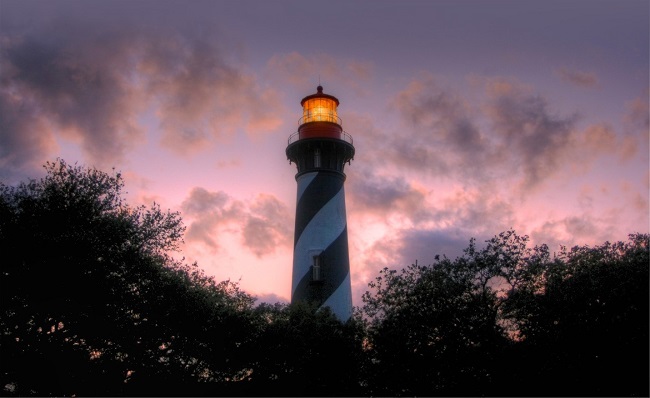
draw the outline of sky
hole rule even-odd
[[[233,280],[261,302],[289,302],[296,198],[295,165],[288,162],[285,152],[288,137],[296,131],[302,111],[299,101],[322,85],[325,93],[338,97],[343,129],[353,137],[356,155],[346,170],[346,194],[353,305],[362,306],[361,297],[382,268],[401,269],[413,263],[432,264],[436,255],[456,258],[474,237],[479,245],[507,229],[530,237],[531,245],[548,244],[550,249],[627,240],[628,233],[649,233],[649,8],[649,0],[456,0],[238,1],[98,0],[0,0],[0,182],[11,185],[44,175],[42,165],[59,157],[68,163],[123,173],[127,201],[131,206],[159,204],[164,210],[179,211],[187,229],[181,251],[174,256],[193,262],[218,281]]]

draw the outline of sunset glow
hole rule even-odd
[[[0,180],[9,185],[44,175],[41,165],[58,157],[109,172],[114,168],[125,176],[128,203],[133,206],[159,203],[162,208],[180,212],[187,228],[181,252],[174,255],[194,263],[219,280],[231,279],[264,302],[288,301],[290,297],[296,191],[296,168],[285,156],[287,142],[303,120],[338,122],[354,141],[355,157],[344,167],[353,305],[361,306],[361,295],[383,267],[398,269],[415,262],[428,265],[436,255],[459,256],[472,237],[480,243],[509,228],[551,248],[626,240],[629,233],[649,233],[649,10],[648,0],[576,1],[465,0],[451,1],[335,1],[327,4],[299,1],[198,1],[0,0]],[[324,99],[301,101],[320,85],[340,102]],[[309,34],[317,27],[327,28],[327,34]]]

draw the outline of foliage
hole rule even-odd
[[[426,266],[414,264],[400,271],[384,269],[370,286],[373,290],[365,293],[363,310],[367,325],[372,366],[365,371],[372,395],[440,395],[461,396],[492,395],[549,395],[635,396],[648,395],[648,235],[632,234],[628,243],[605,244],[594,248],[579,247],[551,256],[546,245],[528,248],[528,236],[519,236],[513,231],[506,231],[488,241],[485,248],[479,250],[472,239],[463,256],[453,260],[437,257],[434,264]]]
[[[248,396],[358,396],[363,394],[359,384],[358,365],[361,357],[360,324],[354,320],[342,324],[328,308],[319,309],[310,304],[298,302],[291,305],[281,304],[260,304],[255,310],[259,333],[256,337],[254,346],[255,354],[247,384],[238,393]]]
[[[162,212],[159,206],[130,208],[121,199],[122,177],[59,162],[46,164],[47,177],[12,187],[0,185],[0,250],[3,254],[1,281],[2,293],[2,381],[5,391],[18,395],[140,395],[180,395],[184,385],[201,381],[224,381],[239,371],[235,353],[246,336],[237,329],[240,311],[252,307],[253,299],[229,282],[216,283],[201,273],[196,266],[184,265],[168,256],[168,251],[176,248],[184,230],[178,213]]]
[[[504,312],[517,323],[521,341],[519,355],[533,358],[526,372],[517,376],[523,390],[528,383],[543,377],[554,382],[538,387],[541,394],[552,395],[558,390],[567,395],[615,396],[648,396],[648,300],[649,262],[647,234],[630,234],[628,242],[606,243],[597,247],[577,246],[568,251],[564,247],[547,267],[536,267],[509,298]]]
[[[529,248],[529,238],[508,230],[487,241],[481,249],[472,238],[462,256],[453,260],[443,256],[430,265],[413,264],[401,270],[383,269],[350,320],[342,324],[328,309],[320,310],[306,303],[254,305],[254,298],[229,281],[215,282],[194,264],[188,265],[170,256],[182,241],[184,229],[179,213],[163,212],[157,204],[132,208],[122,200],[123,177],[59,161],[45,165],[46,177],[10,187],[0,183],[0,308],[0,385],[3,395],[180,396],[436,396],[648,396],[648,304],[649,234],[631,234],[627,242],[606,243],[596,247],[578,246],[551,254],[546,244]]]

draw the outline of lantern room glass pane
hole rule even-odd
[[[303,106],[303,123],[319,121],[324,121],[338,123],[337,111],[336,101],[326,98],[314,98],[306,101]]]

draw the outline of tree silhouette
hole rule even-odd
[[[274,304],[276,305],[262,304],[255,309],[260,328],[255,345],[255,361],[252,365],[252,372],[249,378],[250,385],[246,386],[246,395],[263,396],[360,396],[363,392],[359,382],[359,365],[361,358],[361,341],[362,337],[361,324],[353,319],[344,324],[327,308],[322,309],[307,303],[298,302],[291,305]]]
[[[162,211],[158,205],[131,208],[122,199],[123,177],[69,164],[60,159],[45,166],[47,176],[11,187],[0,183],[0,356],[0,387],[3,395],[27,396],[74,395],[109,396],[427,396],[648,396],[649,234],[631,234],[627,242],[606,243],[596,247],[577,246],[552,255],[546,245],[528,247],[529,238],[508,230],[487,241],[481,249],[472,238],[462,256],[452,260],[442,255],[431,265],[412,265],[400,270],[383,269],[363,297],[364,303],[347,323],[342,323],[330,312],[303,303],[254,305],[255,299],[230,281],[215,282],[194,264],[188,265],[170,255],[182,240],[184,228],[178,213]]]
[[[367,322],[371,361],[366,373],[371,395],[438,395],[461,396],[496,395],[523,396],[642,396],[648,393],[648,234],[631,234],[628,243],[606,244],[592,248],[579,246],[551,257],[547,246],[527,247],[528,238],[507,230],[488,241],[485,248],[479,250],[472,239],[463,256],[453,260],[442,257],[430,266],[412,265],[400,271],[384,269],[364,297],[364,312]]]
[[[245,310],[252,308],[253,298],[228,281],[217,284],[194,266],[185,265],[168,256],[168,251],[177,247],[184,231],[178,213],[162,212],[159,206],[131,208],[121,200],[123,182],[120,174],[109,175],[98,170],[72,166],[59,160],[45,165],[46,177],[13,187],[0,185],[0,251],[3,255],[1,280],[2,294],[2,385],[7,393],[24,395],[184,395],[188,384],[200,382],[224,383],[240,371],[236,350],[247,339]]]
[[[528,268],[520,283],[507,300],[504,311],[517,325],[520,333],[519,356],[533,358],[528,364],[526,372],[516,372],[521,391],[536,380],[548,380],[543,384],[539,384],[536,390],[542,395],[617,396],[648,396],[648,298],[649,262],[647,234],[630,234],[628,242],[606,243],[597,247],[577,246],[568,251],[564,247],[553,261],[547,261]]]

